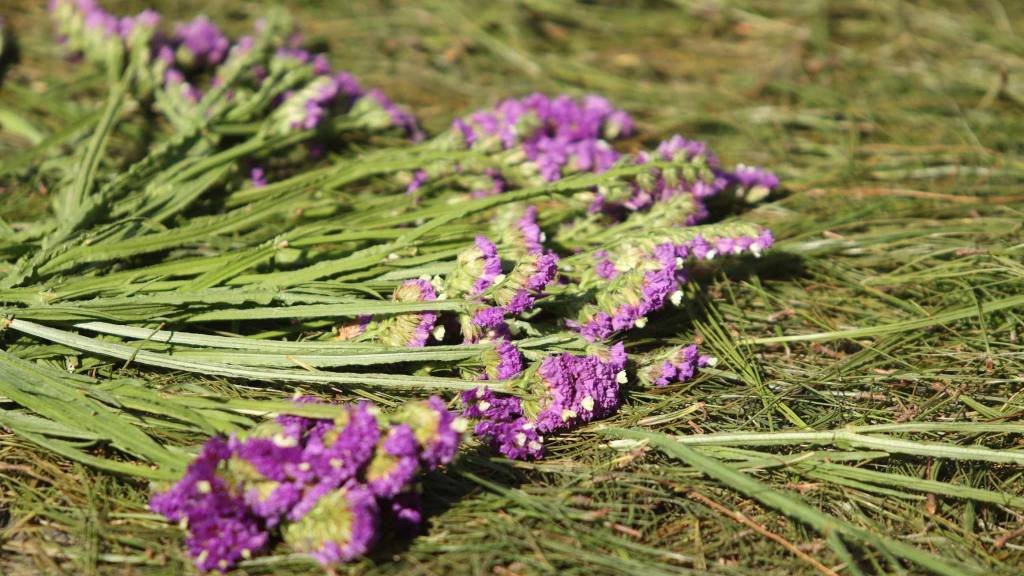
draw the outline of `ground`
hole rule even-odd
[[[999,448],[1020,446],[1020,434],[985,434],[971,425],[1019,422],[1024,411],[1022,323],[1024,171],[1024,5],[996,0],[977,2],[566,1],[430,2],[293,2],[292,12],[311,41],[329,50],[332,61],[411,106],[431,131],[445,128],[452,118],[505,97],[535,91],[602,94],[640,119],[640,133],[628,146],[641,147],[674,133],[707,140],[725,161],[767,166],[781,176],[784,193],[742,215],[772,228],[779,241],[772,255],[714,273],[687,315],[664,320],[651,332],[680,343],[698,339],[722,363],[688,386],[632,394],[619,414],[601,425],[640,426],[668,433],[767,432],[801,426],[827,431],[849,425],[951,421],[966,424],[958,435],[924,437]],[[854,573],[811,525],[758,502],[696,464],[671,458],[647,445],[616,451],[595,425],[552,444],[550,457],[537,463],[509,463],[476,451],[424,481],[429,519],[426,532],[403,547],[384,550],[346,570],[361,574],[674,574],[678,573],[771,574]],[[722,448],[719,454],[755,478],[833,517],[945,558],[970,561],[994,573],[1016,574],[1024,570],[1021,506],[962,498],[967,487],[1024,497],[1019,466],[876,452],[842,444],[760,447],[761,456]],[[174,574],[186,566],[176,528],[143,516],[147,486],[74,465],[5,433],[0,436],[0,566],[6,574]],[[59,91],[94,91],[103,80],[61,60],[40,2],[9,0],[0,107],[25,111],[44,130],[83,118],[92,105]],[[235,31],[246,27],[264,9],[254,2],[154,2],[162,12],[181,17],[201,10]],[[3,177],[0,214],[11,222],[46,206],[42,180]],[[249,564],[239,573],[318,573],[314,564],[278,557]],[[870,546],[853,551],[864,573],[887,573],[896,569]],[[4,164],[15,163],[24,138],[0,132]],[[129,12],[138,2],[106,2],[113,11]],[[952,487],[943,495],[928,480]]]

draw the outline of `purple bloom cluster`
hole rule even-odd
[[[96,0],[50,0],[47,6],[56,23],[60,40],[72,52],[82,54],[93,60],[102,62],[106,51],[112,48],[125,47],[140,31],[145,42],[151,39],[160,21],[160,15],[152,10],[145,10],[134,16],[117,17],[105,11]]]
[[[525,383],[526,397],[502,396],[485,387],[463,392],[464,416],[476,421],[474,433],[492,446],[494,450],[509,458],[522,460],[542,458],[544,453],[544,435],[572,429],[590,421],[607,417],[616,411],[621,402],[619,387],[624,380],[626,355],[622,344],[617,344],[601,354],[577,356],[566,353],[549,356],[543,360],[533,377]]]
[[[627,246],[619,256],[621,263],[606,250],[595,251],[593,273],[597,278],[613,281],[601,284],[596,304],[588,304],[583,307],[577,320],[566,323],[591,341],[604,340],[616,333],[645,324],[649,314],[662,308],[668,299],[681,297],[680,284],[686,281],[685,271],[680,266],[685,259],[710,260],[719,255],[736,255],[748,252],[757,257],[774,243],[769,229],[762,229],[756,234],[723,235],[705,237],[700,234],[678,243],[666,242],[656,245],[652,251],[636,256],[637,249]]]
[[[526,208],[522,217],[516,222],[516,229],[527,254],[540,254],[544,251],[543,246],[544,236],[537,222],[537,208],[532,205]]]
[[[332,421],[284,415],[271,424],[257,429],[245,437],[211,438],[177,484],[151,498],[150,508],[172,521],[181,522],[189,529],[188,546],[199,570],[227,570],[239,560],[250,557],[265,546],[278,526],[285,541],[297,552],[310,554],[324,564],[348,561],[366,553],[376,541],[382,520],[395,522],[407,528],[419,522],[418,498],[413,483],[416,473],[450,462],[457,450],[462,425],[438,397],[407,404],[389,419],[368,402],[345,406],[342,415]]]
[[[384,343],[392,346],[411,347],[425,347],[439,316],[434,312],[425,311],[412,313],[397,314],[381,319],[378,324],[378,333],[380,340]],[[394,290],[393,299],[398,302],[416,302],[433,301],[437,299],[436,291],[429,281],[422,279],[413,279],[404,281]]]
[[[707,239],[700,235],[679,244],[675,247],[677,255],[681,258],[693,258],[699,260],[709,260],[719,255],[736,255],[748,252],[758,257],[774,244],[774,239],[770,229],[764,228],[756,235],[720,236]]]
[[[489,239],[482,235],[477,235],[474,240],[474,245],[460,252],[456,258],[456,267],[453,273],[447,276],[445,290],[452,295],[460,295],[465,294],[474,298],[491,288],[502,272],[502,264],[496,245]]]
[[[751,190],[757,188],[762,188],[770,191],[778,187],[780,182],[777,176],[773,173],[762,168],[747,166],[740,164],[735,168],[733,172],[727,174],[729,181],[742,190]]]
[[[573,323],[584,337],[592,341],[605,339],[616,333],[645,323],[648,314],[662,308],[671,294],[679,289],[679,278],[677,274],[676,247],[669,243],[657,245],[646,260],[627,273],[613,276],[617,280],[610,285],[610,289],[602,293],[604,301],[595,306],[586,307],[579,322]],[[598,274],[611,274],[614,268],[605,258],[598,266]]]
[[[205,66],[215,66],[221,63],[227,55],[231,44],[227,37],[204,15],[199,15],[188,22],[178,23],[175,27],[174,38],[178,46],[177,51],[179,61],[192,65]]]
[[[506,149],[520,148],[545,181],[559,180],[565,171],[586,171],[601,172],[611,167],[621,156],[604,140],[631,134],[634,122],[626,112],[616,109],[604,98],[592,95],[577,101],[564,95],[552,98],[540,93],[535,93],[520,99],[506,99],[490,110],[479,111],[453,123],[453,132],[461,136],[466,148],[485,149]]]
[[[220,438],[210,438],[179,482],[167,491],[154,495],[150,503],[151,510],[165,516],[168,520],[185,524],[189,531],[186,544],[200,571],[217,569],[224,571],[239,560],[256,553],[265,546],[269,538],[261,518],[249,509],[241,495],[233,492],[228,479],[223,476],[223,464],[233,454],[228,442]]]
[[[499,396],[486,386],[461,393],[464,407],[463,416],[477,421],[474,427],[474,434],[490,444],[493,450],[511,459],[522,460],[529,460],[542,458],[544,454],[544,439],[538,430],[535,422],[524,416],[522,402],[514,396]]]
[[[696,345],[691,344],[673,349],[666,354],[660,354],[647,361],[638,371],[639,380],[644,384],[660,388],[676,382],[682,383],[694,377],[701,368],[714,365],[715,359],[710,356],[700,354]]]
[[[505,338],[497,338],[494,342],[494,349],[484,355],[485,368],[480,377],[483,380],[504,380],[509,379],[521,373],[524,367],[522,354],[512,342]]]

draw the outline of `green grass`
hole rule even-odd
[[[693,382],[658,390],[633,390],[618,416],[552,441],[545,461],[515,464],[472,449],[446,470],[424,478],[429,529],[411,542],[389,545],[344,571],[362,574],[820,574],[1020,573],[1024,569],[1022,416],[1024,412],[1024,231],[1024,39],[1024,10],[1013,2],[654,2],[296,2],[295,15],[313,41],[329,47],[333,62],[413,107],[431,131],[441,130],[455,116],[526,91],[599,92],[641,119],[635,149],[675,132],[708,140],[727,164],[739,161],[770,167],[783,178],[785,194],[747,212],[741,219],[768,225],[780,240],[770,255],[702,271],[703,286],[683,312],[654,319],[641,336],[668,342],[699,341],[722,362]],[[178,462],[182,458],[112,422],[107,429],[63,430],[6,417],[0,445],[0,568],[6,574],[175,574],[187,569],[179,530],[144,510],[149,485],[66,457],[105,438],[138,460]],[[170,444],[188,444],[249,420],[243,414],[274,410],[293,388],[147,366],[145,345],[121,360],[73,352],[68,341],[42,345],[8,330],[0,336],[0,395],[43,415],[107,410]],[[44,186],[68,167],[61,153],[40,162],[25,151],[38,139],[68,154],[88,141],[74,128],[96,122],[108,86],[90,67],[64,64],[39,3],[20,1],[8,20],[21,60],[4,70],[0,109],[16,114],[31,130],[0,118],[0,219],[18,230],[36,220],[50,202]],[[182,304],[132,301],[118,276],[95,306],[127,323],[164,315]],[[161,11],[180,18],[201,10],[239,30],[262,12],[258,3],[156,2]],[[239,574],[318,573],[307,560],[278,555],[246,563]],[[197,309],[238,292],[218,292],[220,260],[208,259],[211,272],[193,285]],[[39,306],[42,324],[90,321],[42,306],[37,291],[5,292],[4,301]],[[110,141],[110,158],[134,161],[132,139],[142,134],[119,134]],[[401,396],[385,388],[365,388],[355,393],[391,405]],[[0,244],[0,281],[22,248]],[[63,279],[69,294],[96,289],[89,277]],[[71,360],[83,378],[65,382],[53,374]],[[316,388],[322,393],[352,398],[343,381]],[[327,270],[356,285],[358,267]],[[143,248],[123,245],[109,258],[136,257]],[[187,267],[202,265],[203,253],[181,251]],[[216,404],[197,397],[206,390],[231,400]],[[138,2],[108,2],[113,11],[126,12]],[[289,276],[269,285],[275,291],[298,281]],[[296,238],[318,244],[317,229]],[[210,234],[196,218],[196,238]],[[103,256],[84,248],[75,258]],[[434,251],[450,249],[439,235]]]

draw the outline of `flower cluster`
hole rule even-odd
[[[545,181],[557,180],[570,172],[601,172],[611,167],[621,156],[606,142],[631,133],[633,129],[633,120],[626,112],[616,109],[604,98],[594,95],[587,96],[578,101],[564,95],[552,98],[540,93],[535,93],[523,98],[503,100],[492,109],[477,112],[453,122],[452,130],[465,147],[483,151],[506,150],[519,150],[528,162],[523,166],[527,171],[536,173]]]
[[[450,412],[438,397],[407,403],[390,417],[368,402],[341,407],[341,414],[333,420],[283,416],[244,435],[210,438],[177,484],[151,497],[150,508],[188,529],[187,545],[199,571],[227,570],[240,560],[250,558],[279,536],[293,551],[310,555],[325,565],[346,562],[366,553],[376,542],[385,523],[400,529],[415,529],[419,522],[418,492],[414,482],[417,473],[449,463],[456,454],[464,423]]]
[[[627,358],[622,343],[586,356],[564,353],[547,356],[535,371],[515,384],[522,397],[500,395],[485,386],[462,393],[464,416],[475,421],[474,433],[500,453],[512,459],[537,459],[544,455],[544,435],[573,429],[593,420],[604,418],[614,413],[621,403],[620,385],[626,381],[625,369]]]
[[[646,386],[661,388],[673,383],[680,383],[685,382],[693,378],[701,368],[715,365],[717,361],[714,357],[700,354],[696,345],[691,344],[645,355],[638,363],[637,377],[640,383]]]
[[[161,16],[152,10],[119,18],[103,10],[95,0],[50,0],[50,9],[60,37],[69,50],[101,65],[107,65],[111,51],[132,52],[128,65],[136,68],[135,87],[144,96],[156,85],[162,86],[168,98],[159,102],[157,107],[174,119],[186,108],[200,101],[205,93],[201,85],[207,81],[211,87],[219,86],[236,71],[243,70],[251,84],[239,83],[224,95],[225,100],[236,105],[232,111],[237,121],[244,120],[237,115],[244,110],[254,117],[267,116],[277,133],[314,129],[334,114],[351,114],[363,128],[374,129],[399,128],[416,141],[424,137],[415,118],[377,89],[365,89],[347,72],[333,72],[325,55],[311,53],[301,48],[301,37],[295,33],[280,41],[282,23],[271,25],[270,19],[257,22],[256,36],[243,36],[234,43],[204,15],[174,25],[172,34],[164,35],[157,31]],[[269,49],[253,54],[258,37],[272,43]]]
[[[117,17],[103,10],[96,0],[50,0],[48,6],[50,12],[55,22],[60,40],[71,53],[84,55],[88,60],[103,64],[112,50],[125,50],[132,42],[139,41],[147,44],[153,36],[160,21],[160,16],[152,10],[145,10],[134,16]]]
[[[677,268],[679,259],[676,254],[676,247],[670,243],[658,244],[650,253],[644,254],[622,273],[607,258],[607,252],[601,251],[602,259],[597,266],[597,276],[612,280],[605,289],[598,292],[596,303],[584,305],[576,322],[570,323],[587,339],[593,341],[606,339],[614,333],[645,325],[648,314],[658,310],[677,292],[684,278]]]
[[[398,314],[385,317],[378,321],[375,329],[379,339],[383,343],[393,346],[402,347],[421,347],[425,346],[433,331],[438,318],[437,313],[429,311]],[[394,302],[420,302],[433,301],[437,299],[437,294],[432,284],[427,279],[415,279],[402,282],[394,291],[393,298]],[[361,323],[365,326],[367,319],[362,319]]]

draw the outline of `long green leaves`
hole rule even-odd
[[[961,576],[965,574],[982,574],[986,572],[980,567],[952,563],[917,548],[898,541],[888,536],[879,535],[823,513],[800,500],[770,487],[752,477],[680,443],[670,436],[655,432],[631,429],[609,428],[601,432],[612,436],[646,441],[670,457],[683,461],[734,490],[758,501],[764,505],[814,528],[824,536],[837,554],[852,564],[847,567],[856,572],[856,557],[852,556],[846,546],[847,542],[873,546],[886,554],[911,562],[931,572],[947,576]]]

